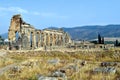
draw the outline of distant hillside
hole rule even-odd
[[[101,36],[108,37],[120,37],[120,25],[108,25],[104,26],[94,25],[92,26],[81,26],[70,28],[64,28],[63,26],[63,30],[67,32],[71,35],[72,39],[87,40],[96,39],[99,32],[101,35]],[[8,34],[6,32],[5,34],[1,34],[1,35],[3,38],[7,38]],[[53,27],[48,27],[53,29],[57,29],[59,28]]]
[[[92,26],[81,26],[70,28],[63,28],[63,30],[67,32],[71,35],[72,39],[83,40],[87,40],[96,39],[99,32],[102,36],[107,37],[120,37],[120,25],[108,25],[104,26],[94,25]],[[57,29],[53,27],[51,27],[54,29]]]
[[[7,39],[8,37],[8,33],[5,33],[1,34],[1,35],[3,39]]]

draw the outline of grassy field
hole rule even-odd
[[[120,57],[118,53],[120,51],[118,48],[117,50],[111,49],[112,50],[98,51],[80,51],[70,52],[64,51],[66,52],[54,51],[49,51],[47,52],[43,51],[39,51],[17,52],[8,52],[6,57],[10,59],[11,60],[6,60],[6,62],[0,62],[0,66],[2,67],[8,64],[15,63],[16,61],[17,65],[15,65],[20,67],[20,71],[15,71],[11,69],[7,71],[2,75],[0,76],[0,80],[37,80],[37,75],[40,74],[46,76],[47,76],[52,73],[52,72],[56,70],[64,67],[70,64],[74,64],[76,62],[74,62],[75,60],[82,61],[87,61],[87,64],[83,66],[79,63],[78,62],[79,67],[79,71],[78,72],[72,71],[65,72],[69,80],[117,80],[115,79],[120,78],[120,65],[119,67],[115,67],[117,68],[117,72],[114,74],[109,74],[99,73],[95,74],[92,72],[94,68],[99,67],[101,62],[109,61],[110,62],[120,62]],[[52,59],[56,59],[60,61],[59,63],[53,65],[48,63],[49,60],[54,60]],[[29,63],[32,63],[29,65],[25,65]],[[2,61],[1,59],[0,61]]]

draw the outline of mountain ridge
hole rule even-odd
[[[72,39],[77,40],[87,40],[96,39],[99,32],[101,35],[101,36],[106,37],[120,37],[120,25],[119,24],[115,25],[116,24],[111,24],[109,25],[91,25],[83,26],[69,27],[71,28],[62,27],[62,28],[65,32],[69,33]],[[3,34],[0,35],[5,39],[8,37],[8,33],[5,33]],[[48,29],[58,29],[60,28],[54,27],[48,27]]]

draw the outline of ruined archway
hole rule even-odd
[[[46,29],[42,30],[36,29],[31,25],[27,23],[24,21],[23,20],[21,17],[21,15],[17,14],[18,15],[14,15],[11,20],[8,34],[8,38],[10,42],[10,46],[9,44],[10,49],[15,48],[13,47],[18,47],[18,49],[35,49],[41,47],[45,47],[45,46],[49,47],[54,46],[60,46],[65,43],[66,44],[68,44],[70,42],[70,38],[69,35],[67,35],[64,31],[60,30]]]

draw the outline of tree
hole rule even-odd
[[[0,36],[0,40],[2,38],[1,34]]]
[[[4,41],[4,40],[0,34],[0,40],[3,41]]]
[[[118,46],[119,44],[118,40],[115,41],[115,46]]]
[[[4,44],[4,40],[0,34],[0,44]]]
[[[101,44],[101,36],[102,35],[98,34],[98,44]]]

